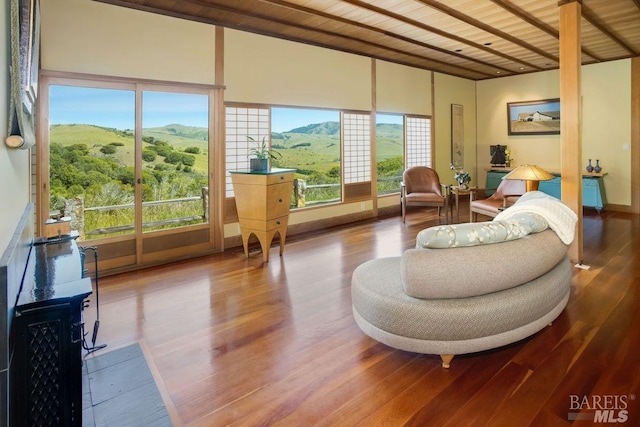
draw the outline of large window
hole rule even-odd
[[[386,194],[400,191],[400,183],[402,179],[402,174],[404,170],[404,117],[401,115],[383,114],[376,114],[376,157],[377,179],[377,190],[378,194]]]
[[[298,181],[298,189],[295,196],[305,199],[296,201],[296,206],[310,206],[325,203],[341,201],[341,142],[340,111],[314,109],[290,108],[271,108],[271,128],[272,147],[280,151],[282,157],[278,160],[277,165],[296,169],[296,177]]]
[[[378,176],[377,181],[378,195],[399,192],[403,171],[407,168],[420,165],[432,167],[431,117],[420,116],[385,114],[376,114],[376,164]]]
[[[119,236],[136,232],[136,224],[141,224],[141,232],[208,222],[208,180],[209,94],[190,94],[143,90],[131,84],[123,84],[131,89],[85,87],[64,85],[49,85],[49,146],[50,216],[72,216],[72,227],[79,231],[81,240]],[[141,100],[141,141],[135,137],[137,94]],[[142,185],[138,196],[135,188],[139,181]]]
[[[340,111],[317,109],[262,107],[246,107],[238,105],[228,105],[226,109],[226,159],[227,171],[226,194],[228,198],[234,196],[228,171],[238,169],[247,169],[249,164],[248,158],[251,142],[248,137],[260,142],[264,137],[281,156],[272,162],[272,167],[292,168],[296,169],[296,189],[291,202],[293,207],[302,207],[341,201],[341,134]]]
[[[282,155],[271,163],[273,167],[296,168],[296,180],[292,203],[292,208],[313,206],[343,201],[342,188],[350,189],[361,184],[370,182],[372,178],[371,151],[371,115],[367,112],[344,112],[324,109],[248,106],[241,104],[229,104],[226,108],[226,164],[227,170],[226,197],[234,197],[229,171],[249,168],[249,150],[252,143],[249,137],[260,142],[263,138]],[[398,114],[377,114],[375,134],[377,179],[377,194],[381,195],[399,192],[403,171],[408,167],[416,165],[431,166],[432,156],[431,121],[429,117]]]

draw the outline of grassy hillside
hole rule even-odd
[[[90,154],[97,157],[106,156],[100,151],[104,146],[116,144],[116,151],[108,156],[117,159],[123,166],[133,166],[135,161],[134,154],[134,142],[133,132],[82,124],[73,124],[69,125],[52,125],[50,131],[50,142],[68,146],[76,144],[87,144]],[[208,161],[208,151],[207,132],[206,128],[198,128],[179,125],[170,125],[160,128],[143,129],[143,137],[150,137],[170,143],[177,151],[182,152],[189,147],[196,147],[200,149],[200,154],[194,154],[195,158],[194,170],[206,174]],[[146,169],[153,169],[155,165],[164,163],[164,158],[159,156],[152,162],[143,162]],[[143,150],[147,149],[153,145],[143,141]]]
[[[324,174],[340,164],[340,127],[338,122],[326,122],[293,129],[287,132],[272,134],[272,144],[283,156],[277,163],[282,167],[295,167],[303,171],[313,171]],[[126,166],[134,166],[134,141],[133,132],[82,124],[52,125],[50,132],[50,142],[67,146],[78,144],[86,144],[89,148],[90,154],[99,157],[106,156],[100,149],[111,144],[116,147],[115,153],[107,155]],[[176,124],[160,127],[143,129],[143,137],[146,142],[151,138],[169,143],[176,151],[183,152],[190,147],[197,147],[200,152],[195,155],[194,171],[206,174],[208,158],[208,132],[206,128],[191,127]],[[382,124],[377,126],[378,143],[377,148],[378,159],[382,160],[397,156],[403,151],[402,125],[392,124]],[[143,162],[146,169],[153,169],[155,165],[164,163],[164,158],[158,155],[153,162]],[[143,151],[153,145],[143,141]]]

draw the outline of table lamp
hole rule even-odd
[[[539,182],[549,180],[554,178],[555,176],[538,166],[525,164],[527,165],[520,165],[501,179],[518,180],[524,180],[526,184],[526,192],[538,190]]]

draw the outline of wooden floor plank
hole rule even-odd
[[[640,384],[639,345],[640,314],[640,215],[585,210],[584,223],[585,264],[591,265],[590,271],[574,268],[569,305],[551,325],[525,340],[494,350],[454,357],[450,369],[442,369],[438,355],[421,355],[392,349],[362,334],[352,316],[350,287],[352,270],[371,258],[397,256],[414,245],[419,230],[439,223],[434,209],[411,209],[404,224],[398,215],[288,237],[284,257],[272,256],[267,264],[255,249],[247,259],[240,247],[193,260],[100,278],[100,328],[97,343],[108,343],[106,351],[142,341],[160,380],[177,423],[189,426],[231,425],[326,426],[344,425],[435,426],[449,425],[516,426],[592,425],[581,421],[569,422],[570,395],[637,395]],[[640,409],[637,399],[629,402],[629,425],[640,425]],[[85,311],[85,323],[94,324],[95,307]],[[468,208],[461,206],[461,220],[468,220]],[[593,411],[585,410],[581,414],[593,416]]]

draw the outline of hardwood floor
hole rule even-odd
[[[572,293],[568,306],[553,324],[532,337],[505,347],[480,353],[456,356],[450,369],[442,369],[439,357],[394,350],[364,335],[352,319],[350,285],[353,268],[371,258],[400,255],[403,250],[414,246],[417,231],[438,223],[433,209],[409,211],[406,224],[397,216],[299,236],[289,236],[282,259],[274,251],[268,264],[257,251],[246,259],[240,247],[221,254],[100,279],[101,324],[98,342],[109,344],[104,352],[140,341],[175,425],[204,426],[240,425],[319,426],[387,425],[392,426],[544,426],[593,425],[595,399],[603,406],[615,398],[614,418],[628,411],[627,425],[640,425],[639,369],[640,294],[638,290],[640,249],[640,215],[585,210],[584,221],[585,262],[591,270],[574,269]],[[572,406],[572,398],[592,403],[581,411]],[[93,325],[94,306],[88,310],[84,320]],[[588,420],[569,421],[570,413],[578,414]],[[462,205],[461,220],[468,220],[467,208]]]

